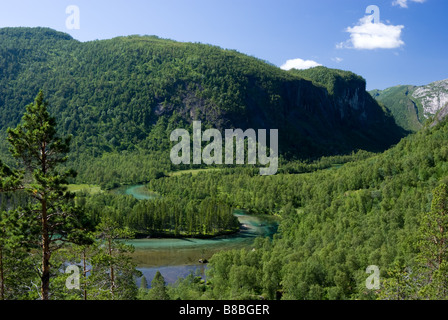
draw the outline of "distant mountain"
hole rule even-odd
[[[448,117],[448,103],[447,105],[438,111],[435,116],[433,121],[430,125],[430,127],[434,127],[436,125],[441,122]]]
[[[365,90],[365,80],[353,73],[319,67],[303,72],[293,70],[288,72],[258,59],[236,52],[209,45],[177,42],[152,36],[132,36],[82,43],[63,33],[45,28],[5,28],[0,31],[0,136],[4,136],[5,127],[17,125],[27,104],[32,102],[39,89],[43,89],[50,103],[50,110],[57,118],[61,134],[73,134],[72,154],[82,157],[86,156],[99,157],[105,153],[164,149],[169,147],[169,131],[180,126],[187,127],[195,120],[202,120],[205,126],[212,126],[219,129],[230,128],[279,129],[280,153],[289,157],[310,157],[349,152],[356,149],[381,151],[398,142],[404,133],[394,122],[390,113],[379,105]]]
[[[392,87],[384,90],[374,90],[369,92],[375,99],[383,104],[390,109],[395,118],[398,125],[407,130],[415,131],[419,130],[427,119],[433,116],[446,105],[448,105],[448,79],[437,81],[424,86],[417,86],[405,85]]]

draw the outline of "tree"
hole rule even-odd
[[[439,300],[448,298],[448,199],[448,186],[443,183],[433,190],[433,197],[431,205],[431,211],[420,214],[420,226],[416,246],[419,251],[416,258],[417,263],[415,267],[404,267],[396,265],[393,270],[389,271],[390,277],[383,281],[383,286],[379,296],[380,299],[398,299],[402,300],[411,299],[422,299]]]
[[[423,297],[431,299],[448,299],[448,283],[447,279],[448,271],[448,186],[445,184],[440,184],[433,192],[433,198],[430,212],[422,214],[420,225],[420,241],[417,243],[420,250],[417,260],[421,265],[422,271],[426,276],[426,280],[421,291]]]
[[[148,297],[149,300],[168,300],[170,299],[168,294],[167,291],[165,280],[161,273],[157,271],[151,283],[151,289],[149,290]]]
[[[121,240],[133,238],[135,234],[127,228],[120,228],[118,224],[105,216],[97,227],[96,236],[98,240],[98,252],[92,257],[91,280],[97,287],[100,292],[98,297],[109,299],[116,299],[131,300],[136,299],[138,293],[138,289],[135,283],[135,277],[139,277],[142,275],[140,271],[136,270],[131,258],[129,254],[133,252],[133,247],[122,242]]]
[[[148,284],[147,280],[145,276],[142,276],[140,286],[138,290],[138,294],[137,299],[140,300],[145,300],[148,293]]]
[[[143,289],[145,289],[146,290],[148,286],[146,277],[144,275],[141,280],[140,288]]]
[[[23,170],[13,171],[1,163],[2,181],[1,185],[2,191],[23,190],[33,199],[30,205],[24,208],[20,215],[20,219],[29,225],[30,237],[29,242],[40,246],[42,256],[40,272],[41,285],[40,290],[41,299],[48,300],[50,296],[51,257],[54,252],[63,246],[65,241],[72,241],[81,237],[82,221],[82,213],[73,203],[73,195],[65,190],[64,185],[68,183],[67,179],[76,175],[72,169],[61,173],[58,166],[66,162],[69,150],[70,136],[63,139],[57,136],[55,118],[51,117],[47,109],[48,103],[44,100],[44,95],[41,90],[33,102],[26,107],[26,111],[20,124],[14,129],[7,129],[8,139],[11,145],[11,153]]]

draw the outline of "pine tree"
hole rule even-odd
[[[116,300],[122,299],[125,300],[132,300],[137,297],[138,289],[135,283],[135,277],[141,277],[141,272],[135,269],[135,264],[129,254],[134,251],[134,247],[124,243],[120,240],[133,238],[135,234],[127,228],[120,228],[118,224],[109,218],[103,218],[97,227],[96,236],[98,240],[98,251],[92,258],[92,266],[91,281],[96,284],[100,292],[100,298]]]
[[[144,275],[141,280],[140,288],[143,289],[145,289],[146,290],[148,286],[146,277]]]
[[[0,168],[2,176],[1,191],[24,190],[33,200],[31,204],[22,211],[21,218],[22,222],[28,223],[30,237],[29,242],[40,246],[42,255],[40,275],[41,282],[40,291],[41,299],[48,300],[50,296],[51,257],[54,252],[63,246],[64,241],[73,241],[81,237],[82,219],[82,214],[73,204],[73,195],[66,191],[64,185],[68,183],[67,179],[75,176],[75,172],[71,170],[60,172],[58,166],[66,162],[69,149],[70,137],[63,139],[57,136],[55,118],[51,117],[47,109],[48,103],[44,100],[44,95],[41,90],[33,103],[28,105],[21,123],[14,129],[7,129],[8,139],[11,145],[11,153],[23,170],[15,172],[1,163]]]
[[[442,184],[433,190],[433,197],[431,207],[431,211],[420,214],[420,228],[416,245],[419,251],[416,258],[416,265],[413,267],[404,267],[399,265],[395,265],[394,269],[390,271],[390,277],[384,280],[382,286],[379,296],[380,299],[397,299],[401,300],[416,299],[422,299],[439,300],[448,298],[448,207],[448,185]]]
[[[448,282],[447,278],[448,272],[448,186],[445,184],[440,184],[433,192],[433,198],[430,212],[422,215],[420,223],[420,240],[418,243],[419,250],[418,261],[421,265],[422,272],[426,275],[424,284],[420,294],[425,298],[434,299],[448,299]]]
[[[157,271],[151,283],[151,288],[148,295],[149,300],[169,300],[169,294],[168,296],[165,280],[161,273]]]

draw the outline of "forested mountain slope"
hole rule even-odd
[[[366,288],[366,268],[371,265],[379,266],[381,281],[395,275],[388,272],[398,267],[416,271],[416,255],[427,248],[421,243],[426,239],[419,232],[421,218],[430,212],[434,189],[442,183],[448,183],[448,122],[443,119],[432,128],[426,128],[403,139],[399,144],[383,153],[346,164],[341,167],[304,174],[283,174],[267,177],[261,177],[251,172],[239,172],[235,174],[225,174],[219,171],[199,174],[195,176],[183,175],[155,180],[149,184],[149,188],[162,194],[181,195],[191,198],[211,195],[236,207],[246,208],[252,212],[265,212],[276,213],[281,216],[281,223],[272,243],[268,241],[261,241],[254,245],[254,250],[234,250],[215,254],[211,260],[207,296],[220,299],[244,299],[257,298],[261,295],[270,299],[376,299],[378,291]],[[406,298],[410,298],[410,287],[421,285],[414,281],[409,288],[403,288],[397,283],[389,289]],[[448,236],[442,228],[443,238]]]
[[[439,81],[423,86],[400,85],[382,90],[373,90],[369,92],[375,99],[383,104],[390,109],[395,118],[398,125],[407,130],[416,131],[421,128],[427,119],[432,118],[439,110],[448,105],[448,79]]]
[[[145,155],[149,153],[164,152],[170,148],[169,132],[178,127],[188,127],[193,120],[202,120],[205,124],[219,129],[230,128],[279,129],[280,154],[286,158],[296,157],[303,158],[349,152],[354,149],[383,150],[396,143],[404,134],[387,111],[379,106],[365,91],[365,80],[350,73],[322,68],[317,69],[320,74],[330,75],[325,86],[298,72],[287,72],[265,62],[239,53],[208,45],[176,42],[151,36],[132,36],[82,43],[63,33],[44,28],[0,28],[0,135],[4,137],[6,127],[13,127],[18,123],[26,105],[32,102],[39,89],[43,89],[50,104],[50,112],[57,117],[60,134],[73,134],[72,159],[78,161],[78,169],[88,161],[93,167],[95,159],[112,154],[120,155],[124,152]],[[3,154],[7,148],[1,138]],[[125,179],[132,180],[129,173]]]

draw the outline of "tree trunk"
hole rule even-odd
[[[86,248],[84,248],[83,253],[83,268],[84,286],[84,300],[87,300],[87,277],[86,260]]]
[[[0,247],[0,280],[1,284],[0,289],[0,300],[4,300],[5,299],[4,296],[5,287],[4,286],[4,278],[3,261],[3,249],[4,248]]]
[[[109,238],[108,241],[109,247],[110,265],[110,277],[111,285],[110,289],[111,291],[112,299],[114,299],[115,283],[114,269],[112,261],[112,253],[111,238]]]
[[[51,254],[50,249],[49,230],[48,226],[47,207],[46,192],[44,192],[42,196],[41,205],[42,213],[41,211],[42,239],[42,264],[41,287],[41,292],[42,300],[49,300],[50,269],[50,260]],[[47,163],[46,154],[46,148],[47,144],[46,141],[42,141],[41,152],[42,157],[41,162],[41,168],[44,175],[46,175],[46,167]]]
[[[50,259],[51,255],[49,241],[48,223],[47,218],[47,204],[44,198],[41,203],[42,203],[42,222],[41,220],[42,226],[42,264],[41,287],[41,294],[42,300],[49,300],[49,294],[50,272]]]

